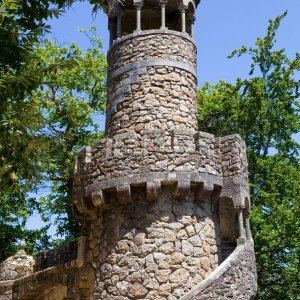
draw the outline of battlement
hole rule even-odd
[[[171,136],[162,129],[141,131],[141,133],[129,132],[117,135],[112,138],[106,138],[82,150],[77,157],[74,176],[75,188],[74,195],[76,195],[74,202],[78,210],[85,214],[89,210],[94,214],[94,208],[109,207],[112,203],[105,194],[110,193],[117,194],[118,201],[124,204],[131,201],[131,187],[141,185],[147,186],[147,198],[152,199],[159,195],[161,185],[174,183],[175,191],[179,198],[192,188],[197,191],[197,200],[207,198],[213,191],[223,186],[224,178],[247,178],[247,166],[245,145],[242,139],[237,135],[232,135],[220,138],[204,132],[197,132],[187,129],[176,129],[172,131]]]

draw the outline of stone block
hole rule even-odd
[[[194,136],[195,132],[193,130],[187,129],[174,129],[172,132],[172,146],[175,152],[179,153],[183,153],[190,152],[195,150],[195,145]]]
[[[153,129],[151,130],[145,130],[141,131],[141,135],[143,139],[143,148],[144,148],[151,152],[162,151],[164,151],[165,147],[165,131],[161,129]]]

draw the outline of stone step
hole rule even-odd
[[[230,254],[234,251],[236,247],[236,243],[232,241],[224,240],[222,240],[221,243],[221,258],[222,262],[227,259]]]

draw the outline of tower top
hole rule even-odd
[[[124,36],[134,33],[138,33],[142,31],[157,29],[177,31],[185,33],[193,38],[194,34],[193,29],[195,17],[195,10],[201,0],[135,0],[129,1],[107,0],[107,12],[109,20],[108,26],[110,31],[110,45],[112,45],[114,41]]]

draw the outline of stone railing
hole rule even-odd
[[[245,244],[238,245],[232,254],[202,282],[179,300],[198,300],[221,299],[248,300],[253,299],[256,293],[257,285],[255,257],[253,245],[252,241],[246,241]]]
[[[34,273],[28,276],[18,279],[13,282],[13,295],[12,299],[28,300],[31,299],[55,299],[52,297],[47,298],[42,295],[46,292],[50,292],[49,296],[55,296],[60,299],[51,289],[60,286],[73,286],[76,291],[76,284],[80,284],[80,280],[85,282],[85,278],[79,276],[77,271],[84,266],[84,259],[86,248],[86,237],[81,235],[78,240],[54,249],[40,252],[37,255],[37,265]],[[76,299],[75,296],[67,299]]]
[[[55,249],[45,250],[41,251],[36,254],[35,259],[36,262],[35,267],[35,272],[43,270],[48,268],[51,267],[69,262],[77,259],[78,245],[77,241],[73,241],[59,247],[53,248]]]

